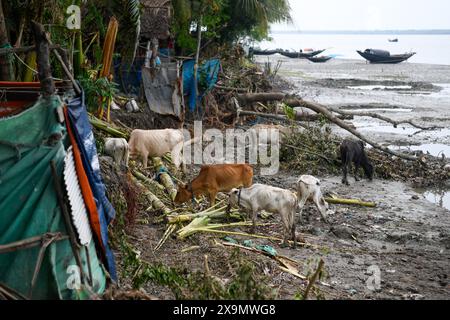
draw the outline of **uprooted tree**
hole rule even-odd
[[[377,118],[390,123],[396,126],[402,123],[407,123],[422,130],[426,130],[435,129],[435,127],[431,128],[420,126],[411,121],[397,121],[371,113],[354,113],[342,111],[340,110],[330,109],[325,106],[318,103],[306,101],[299,97],[287,95],[283,93],[275,92],[269,93],[254,93],[238,94],[235,102],[237,114],[246,114],[246,112],[241,110],[241,106],[249,105],[258,102],[269,102],[278,101],[290,106],[291,107],[302,107],[313,111],[324,116],[326,118],[331,122],[337,125],[373,147],[383,152],[408,161],[421,161],[419,158],[389,149],[368,138],[359,132],[340,118],[341,115],[350,116],[365,116]],[[274,115],[267,114],[269,118]],[[264,114],[259,114],[260,116],[264,116]]]

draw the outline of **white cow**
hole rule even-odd
[[[113,158],[114,162],[119,165],[124,165],[128,168],[129,156],[129,146],[126,140],[122,138],[105,138],[105,145],[104,150],[105,154]]]
[[[236,205],[252,212],[252,224],[253,222],[252,232],[255,233],[256,219],[257,213],[264,210],[273,213],[279,213],[283,222],[284,234],[283,245],[287,245],[289,236],[294,242],[294,249],[296,245],[295,224],[295,216],[297,205],[297,196],[291,191],[278,188],[266,185],[259,184],[255,184],[251,187],[246,189],[233,189],[230,193],[229,202],[230,206]]]
[[[320,180],[312,176],[308,175],[304,175],[299,178],[297,185],[297,194],[299,201],[298,205],[300,210],[299,222],[300,222],[302,210],[305,204],[310,199],[315,205],[319,211],[324,221],[327,222],[327,211],[329,207],[322,194],[320,187]]]
[[[172,160],[177,169],[183,164],[183,171],[185,171],[185,166],[182,154],[184,143],[184,136],[182,130],[170,129],[165,129],[163,130],[134,130],[131,134],[129,142],[130,150],[130,155],[133,157],[140,157],[142,161],[144,168],[147,168],[148,161],[148,157],[161,157],[168,153],[171,153]]]

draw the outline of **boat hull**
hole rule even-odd
[[[416,54],[414,53],[395,55],[391,55],[387,56],[381,55],[372,54],[367,52],[357,51],[360,55],[371,63],[376,64],[395,64],[403,62],[409,59],[413,56]]]
[[[315,63],[324,63],[332,59],[332,57],[327,56],[324,56],[320,57],[307,57],[308,60]]]
[[[278,52],[282,55],[289,58],[299,58],[297,59],[305,58],[309,58],[314,57],[324,52],[326,50],[316,50],[318,51],[306,52],[308,53],[302,52],[288,52],[284,51]]]
[[[255,55],[268,56],[273,55],[277,53],[279,53],[279,51],[277,50],[257,50],[253,49],[252,54]]]

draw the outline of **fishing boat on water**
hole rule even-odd
[[[372,63],[385,64],[394,64],[403,62],[407,60],[416,54],[415,52],[400,54],[391,55],[389,51],[376,49],[367,49],[363,52],[358,50],[357,52],[365,59]]]
[[[280,50],[279,49],[273,50],[262,50],[258,48],[251,48],[250,51],[251,54],[256,55],[266,56],[273,55],[279,53]]]
[[[334,57],[328,56],[317,56],[313,57],[307,57],[308,60],[315,63],[324,63],[332,59]]]
[[[324,52],[325,50],[324,48],[323,50],[309,51],[303,51],[301,50],[300,52],[284,51],[280,51],[279,53],[284,56],[290,58],[307,58],[314,57]]]
[[[388,39],[389,42],[394,42],[392,43],[396,42],[395,43],[400,41],[397,39],[399,38],[396,38],[392,39]]]

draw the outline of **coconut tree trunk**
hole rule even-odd
[[[12,80],[12,76],[11,71],[12,71],[11,64],[11,52],[0,57],[0,80],[7,81]],[[0,48],[5,48],[10,46],[8,36],[5,19],[3,9],[2,0],[0,0]]]
[[[34,36],[36,48],[37,61],[38,73],[39,79],[41,83],[41,90],[44,97],[49,97],[55,93],[55,85],[52,77],[50,61],[49,55],[50,55],[49,43],[45,33],[44,27],[40,24],[34,21],[32,21],[31,25]]]

